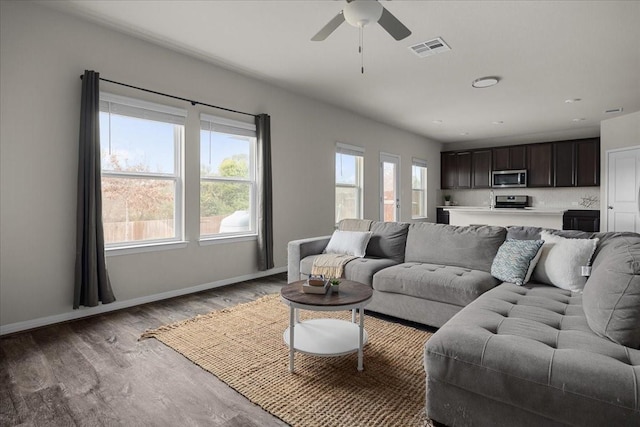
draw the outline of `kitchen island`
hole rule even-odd
[[[563,216],[567,209],[518,208],[500,208],[455,206],[448,206],[443,209],[449,212],[449,223],[452,225],[464,226],[473,225],[491,225],[507,227],[512,225],[521,226],[531,226],[558,229],[563,229]]]

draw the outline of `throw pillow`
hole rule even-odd
[[[365,252],[371,236],[371,232],[365,232],[347,231],[335,230],[324,252],[330,254],[341,254],[350,255],[358,257],[365,257]]]
[[[576,292],[581,292],[584,287],[587,278],[581,275],[582,268],[580,267],[589,265],[598,243],[599,238],[589,239],[571,239],[554,235],[546,231],[541,231],[541,238],[544,242],[542,249],[540,258],[533,274],[533,279],[539,282],[549,284],[564,289]]]
[[[631,348],[640,349],[640,235],[633,233],[618,234],[606,233],[614,236],[610,238],[603,238],[603,248],[597,255],[598,263],[594,263],[593,271],[585,286],[582,299],[585,316],[589,327],[597,334],[618,343]]]
[[[541,249],[544,242],[541,240],[523,240],[507,239],[500,247],[492,264],[491,271],[491,275],[500,280],[518,285],[523,285],[528,282],[541,254]]]

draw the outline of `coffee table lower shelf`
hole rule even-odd
[[[328,357],[345,355],[359,351],[359,338],[360,328],[358,324],[348,321],[337,319],[321,318],[303,321],[295,324],[294,329],[294,350],[308,355]],[[284,342],[290,347],[290,328],[287,328],[283,334]],[[363,347],[368,341],[368,333],[363,329]]]

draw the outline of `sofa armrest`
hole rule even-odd
[[[290,241],[288,244],[288,283],[292,283],[296,281],[300,280],[300,261],[307,256],[321,254],[330,240],[331,236],[323,236],[321,237],[317,237]]]

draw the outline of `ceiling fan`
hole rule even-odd
[[[396,40],[401,40],[407,37],[411,34],[410,30],[376,0],[346,0],[347,3],[342,11],[326,24],[311,40],[314,41],[323,41],[331,34],[345,21],[355,27],[362,28],[371,22],[377,22]]]

